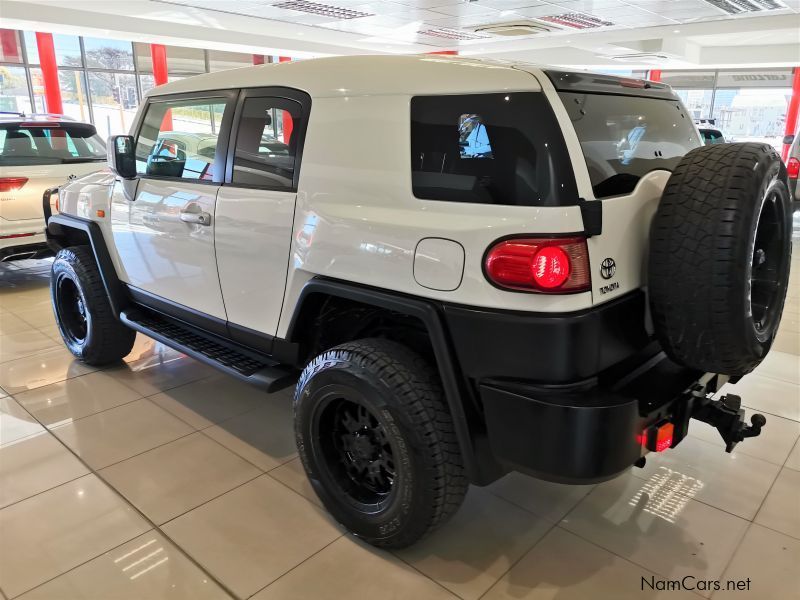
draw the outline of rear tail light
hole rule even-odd
[[[640,441],[648,450],[656,452],[662,452],[672,447],[674,435],[674,427],[673,423],[666,421],[662,421],[655,425],[648,427],[639,438]]]
[[[556,294],[583,292],[590,289],[591,284],[587,245],[585,238],[572,237],[568,238],[523,238],[501,241],[490,248],[485,257],[484,266],[485,275],[491,282],[500,287],[517,290]]]
[[[22,177],[2,177],[0,180],[0,192],[10,192],[18,190],[22,188],[28,180],[28,178]]]
[[[787,166],[787,174],[790,179],[797,179],[800,172],[800,159],[793,157],[789,159]]]

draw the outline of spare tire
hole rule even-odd
[[[656,336],[669,357],[680,364],[709,372],[738,376],[751,372],[767,354],[779,325],[787,290],[791,247],[791,213],[785,168],[774,147],[758,143],[735,143],[700,147],[687,153],[675,169],[668,181],[652,224],[648,272],[648,293]]]

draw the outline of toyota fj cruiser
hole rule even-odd
[[[769,350],[782,313],[790,261],[789,201],[785,168],[772,147],[752,143],[703,146],[691,117],[668,86],[654,82],[441,56],[385,57],[332,58],[239,69],[188,78],[151,90],[129,135],[109,140],[109,172],[93,174],[48,192],[43,200],[49,242],[58,252],[52,268],[52,300],[62,337],[74,355],[93,366],[119,360],[130,351],[137,331],[270,391],[296,383],[294,404],[297,450],[313,487],[335,519],[372,544],[396,548],[413,543],[456,511],[470,483],[483,486],[514,469],[560,483],[605,481],[682,441],[693,417],[715,425],[728,449],[759,432],[765,420],[758,414],[746,425],[738,397],[718,395],[720,386],[753,370]],[[48,215],[53,194],[58,194],[61,213]]]

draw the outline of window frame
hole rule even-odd
[[[236,102],[239,89],[227,89],[225,90],[205,90],[197,92],[191,92],[152,96],[148,96],[137,112],[136,120],[132,127],[135,149],[137,145],[145,119],[152,105],[178,101],[205,100],[223,100],[225,104],[222,121],[220,122],[215,154],[215,163],[211,180],[194,179],[142,174],[137,174],[137,178],[158,181],[181,182],[186,183],[217,186],[222,185],[227,167],[229,141]]]
[[[249,88],[243,88],[240,92],[233,117],[225,163],[224,180],[223,185],[235,188],[254,189],[290,193],[297,193],[304,146],[312,100],[309,94],[294,88],[282,87]],[[293,170],[292,187],[288,189],[283,187],[232,182],[237,137],[245,101],[254,98],[265,98],[295,101],[300,105],[301,113],[301,125],[293,130],[297,132],[298,138]]]

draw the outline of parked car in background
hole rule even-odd
[[[784,144],[791,144],[786,164],[789,184],[789,189],[793,211],[800,211],[800,187],[798,187],[798,176],[800,173],[800,135],[789,135],[784,138]]]
[[[717,129],[705,127],[700,127],[699,131],[705,145],[709,145],[726,143],[726,139],[721,131]]]
[[[716,119],[699,119],[694,121],[697,127],[703,141],[704,145],[709,145],[726,143],[733,140],[727,140],[721,130],[716,127]]]
[[[44,256],[50,253],[44,231],[45,224],[41,201],[45,189],[62,184],[72,178],[102,169],[106,158],[105,144],[92,124],[73,121],[64,116],[45,114],[0,113],[0,261]]]

